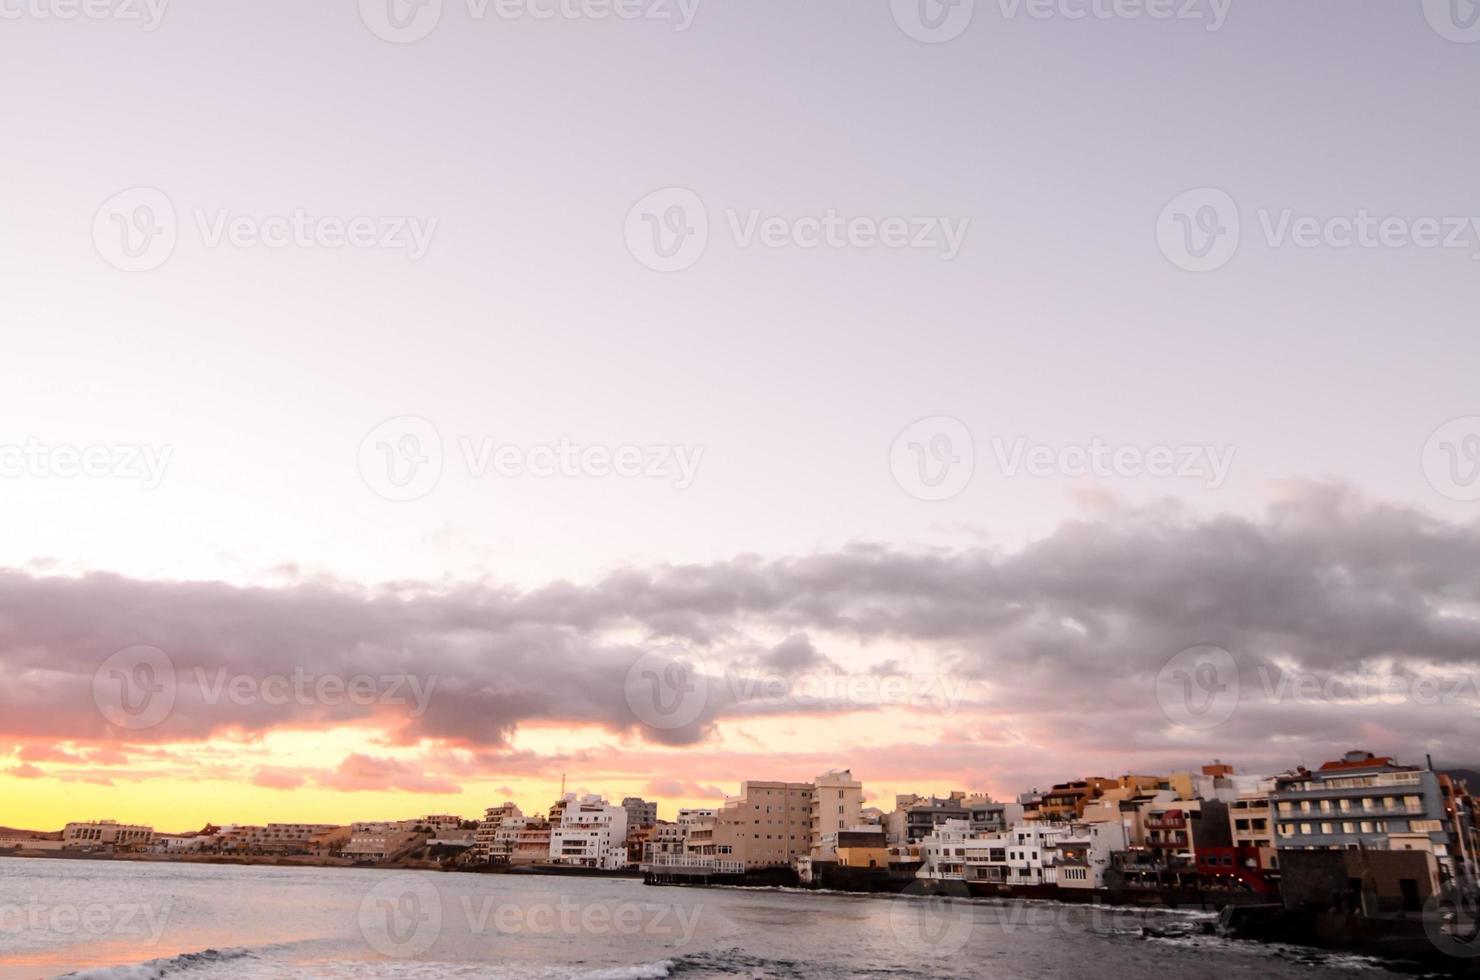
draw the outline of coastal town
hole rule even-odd
[[[1001,800],[959,789],[940,795],[898,795],[889,811],[867,804],[864,783],[848,769],[828,771],[807,782],[752,780],[714,807],[681,809],[665,820],[654,802],[630,796],[615,804],[596,795],[563,794],[547,811],[528,815],[513,801],[488,808],[478,820],[448,813],[337,825],[300,823],[224,824],[173,834],[105,819],[72,822],[58,832],[0,832],[0,855],[404,867],[484,872],[635,876],[656,884],[764,884],[875,892],[954,887],[958,894],[1162,904],[1313,906],[1360,914],[1415,912],[1447,889],[1474,882],[1480,853],[1480,800],[1470,794],[1468,770],[1444,771],[1355,750],[1310,770],[1301,767],[1277,774],[1245,774],[1217,761],[1188,771],[1075,779]]]

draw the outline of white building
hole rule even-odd
[[[618,871],[628,865],[628,855],[626,846],[627,810],[621,806],[614,806],[597,796],[590,795],[577,799],[574,794],[567,794],[557,822],[551,828],[549,852],[551,862]]]
[[[969,820],[949,820],[919,844],[923,863],[916,876],[935,880],[961,880],[1013,886],[1056,886],[1068,888],[1101,888],[1112,851],[1126,849],[1125,831],[1118,822],[1058,824],[1033,821],[1021,823],[1005,832],[973,837]]]

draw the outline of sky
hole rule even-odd
[[[809,0],[454,0],[219,3],[0,1],[0,118],[11,135],[0,176],[0,825],[48,829],[101,816],[179,829],[214,823],[473,815],[508,798],[542,811],[560,788],[710,806],[746,779],[802,779],[850,765],[873,799],[962,788],[1006,795],[1076,777],[1192,768],[1218,758],[1254,773],[1316,764],[1351,747],[1473,766],[1480,646],[1479,184],[1480,26],[1466,0],[1120,0]]]

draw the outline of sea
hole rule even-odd
[[[874,896],[781,889],[658,887],[627,879],[0,857],[0,979],[66,976],[94,980],[313,978],[500,978],[620,980],[651,978],[896,978],[992,980],[1082,980],[1087,976],[1134,980],[1205,976],[1219,980],[1399,976],[1374,960],[1300,948],[1227,940],[1204,933],[1211,913],[1104,909],[1049,902],[1023,902],[922,895]]]

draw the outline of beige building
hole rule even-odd
[[[110,846],[118,848],[146,847],[152,843],[155,831],[150,826],[121,824],[111,820],[67,823],[63,833],[64,847],[68,849],[90,849]]]
[[[429,840],[429,834],[410,831],[372,831],[353,834],[341,852],[342,856],[356,860],[380,862],[394,860],[407,854]]]
[[[852,777],[851,770],[832,770],[818,776],[815,781],[809,817],[810,827],[809,851],[815,853],[824,834],[835,834],[862,824],[863,792],[862,783]]]
[[[740,795],[727,800],[711,819],[695,822],[689,836],[689,854],[705,858],[741,862],[747,870],[770,867],[791,867],[795,859],[810,853],[813,784],[770,781],[749,781],[742,783]]]

